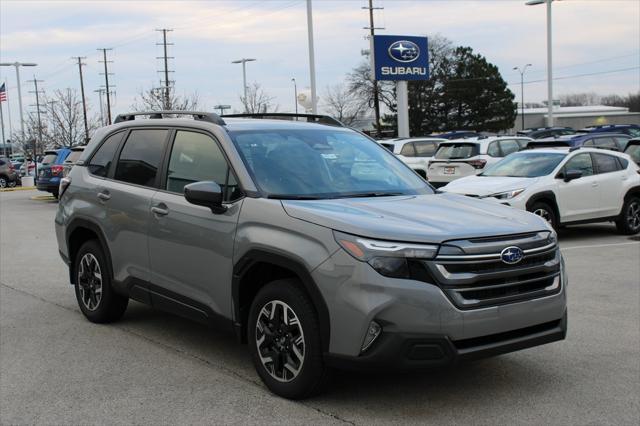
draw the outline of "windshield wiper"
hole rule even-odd
[[[270,194],[266,197],[270,199],[289,200],[316,200],[321,199],[321,197],[310,195],[299,195],[277,194]]]
[[[366,193],[360,193],[342,194],[334,198],[358,198],[375,197],[396,196],[405,195],[405,194],[398,192],[370,192]]]

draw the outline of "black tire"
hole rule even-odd
[[[81,311],[88,320],[95,323],[107,323],[117,321],[123,316],[128,304],[128,298],[116,293],[111,286],[112,280],[110,269],[103,251],[97,240],[89,240],[84,243],[79,250],[74,261],[74,270],[76,275],[75,290],[77,300]]]
[[[8,186],[9,180],[4,176],[0,176],[0,188],[6,188]]]
[[[52,195],[57,199],[59,198],[59,194],[58,190],[54,190],[56,191],[52,191]]]
[[[640,196],[636,195],[633,195],[626,198],[619,216],[615,223],[617,228],[618,232],[624,235],[633,235],[640,232]]]
[[[328,379],[328,370],[323,361],[319,322],[312,302],[297,280],[284,279],[272,282],[266,285],[258,292],[251,305],[248,324],[248,342],[254,365],[258,374],[267,387],[275,394],[290,399],[304,399],[319,393],[324,389]],[[272,320],[267,321],[269,309],[281,309],[284,303],[294,316],[278,326],[278,315],[282,320],[282,311],[276,310]],[[286,368],[287,364],[298,370],[297,374]],[[258,319],[261,319],[261,329],[266,330],[262,334],[258,329]],[[297,362],[300,358],[293,349],[294,344],[298,354],[302,353],[302,361]],[[270,363],[263,363],[262,358],[275,360]],[[258,341],[261,337],[265,339],[259,349]],[[296,345],[302,335],[302,345]],[[300,330],[293,320],[297,319]],[[280,380],[273,375],[280,376]]]
[[[536,202],[531,205],[528,211],[533,213],[542,217],[550,223],[555,230],[559,230],[559,225],[558,218],[554,209],[550,205],[545,202]]]

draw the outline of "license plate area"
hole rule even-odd
[[[456,168],[452,166],[445,166],[443,169],[443,174],[448,175],[452,175],[456,173]]]

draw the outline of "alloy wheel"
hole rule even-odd
[[[299,318],[288,304],[279,300],[272,300],[265,304],[258,315],[256,326],[256,345],[261,363],[267,372],[275,379],[281,382],[289,382],[296,378],[302,370],[305,354],[305,342],[304,333]]]
[[[94,311],[99,307],[102,297],[102,276],[100,266],[96,257],[91,253],[86,253],[81,259],[78,270],[78,287],[80,295],[80,298],[85,308],[90,311]]]
[[[626,217],[630,230],[635,231],[640,228],[640,201],[634,201],[629,204],[627,211]]]
[[[533,211],[533,213],[541,217],[547,221],[548,223],[552,224],[552,218],[550,213],[545,209],[537,209]]]
[[[7,180],[4,178],[0,178],[0,188],[6,188],[7,186]]]

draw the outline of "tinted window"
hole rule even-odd
[[[614,139],[616,143],[618,148],[622,151],[624,150],[629,140],[629,138],[619,137],[614,137]]]
[[[406,143],[402,148],[400,152],[400,155],[411,157],[415,156],[415,150],[413,144],[414,143]]]
[[[487,152],[488,155],[494,157],[500,157],[500,152],[499,145],[497,141],[493,142],[491,142],[488,147]]]
[[[55,163],[55,161],[57,157],[57,153],[53,153],[51,154],[46,154],[43,159],[41,163],[43,164],[41,165],[47,165]]]
[[[499,142],[502,150],[502,156],[506,156],[514,152],[520,151],[520,147],[518,143],[514,140],[503,140]]]
[[[168,130],[155,130],[132,130],[123,148],[118,161],[116,172],[114,178],[122,181],[145,186],[154,186],[156,175],[161,161]]]
[[[614,156],[603,154],[593,154],[595,158],[596,166],[597,164],[598,173],[607,173],[617,171],[621,168],[617,160]]]
[[[590,139],[586,141],[583,144],[583,146],[594,146],[595,144],[594,140],[592,139]]]
[[[429,157],[433,156],[437,148],[437,144],[433,142],[413,142],[416,150],[416,155],[419,157]]]
[[[97,176],[103,177],[107,176],[112,163],[121,140],[125,132],[118,132],[108,137],[97,150],[90,161],[88,166],[89,172]]]
[[[73,150],[75,151],[71,151],[71,152],[67,158],[65,159],[65,163],[74,163],[79,159],[83,152],[84,151],[78,150]]]
[[[457,143],[453,144],[440,145],[436,153],[434,158],[441,159],[465,159],[474,156],[478,154],[478,145],[469,143]]]
[[[567,162],[565,166],[565,170],[577,170],[582,171],[582,176],[589,176],[593,175],[593,166],[590,154],[584,153],[583,154],[579,154],[572,158]]]
[[[640,164],[640,145],[629,145],[625,151],[625,153],[629,155],[636,163]]]
[[[227,201],[239,197],[238,186],[233,174],[230,170],[224,156],[216,142],[210,137],[201,133],[182,131],[177,131],[169,163],[166,190],[183,194],[185,185],[201,181],[215,181],[225,192]]]
[[[606,138],[597,138],[595,141],[595,145],[598,146],[607,148],[611,148],[615,149],[618,148],[618,147],[613,138],[608,137]]]
[[[624,132],[634,137],[640,137],[640,129],[634,128],[628,128],[626,132]]]

